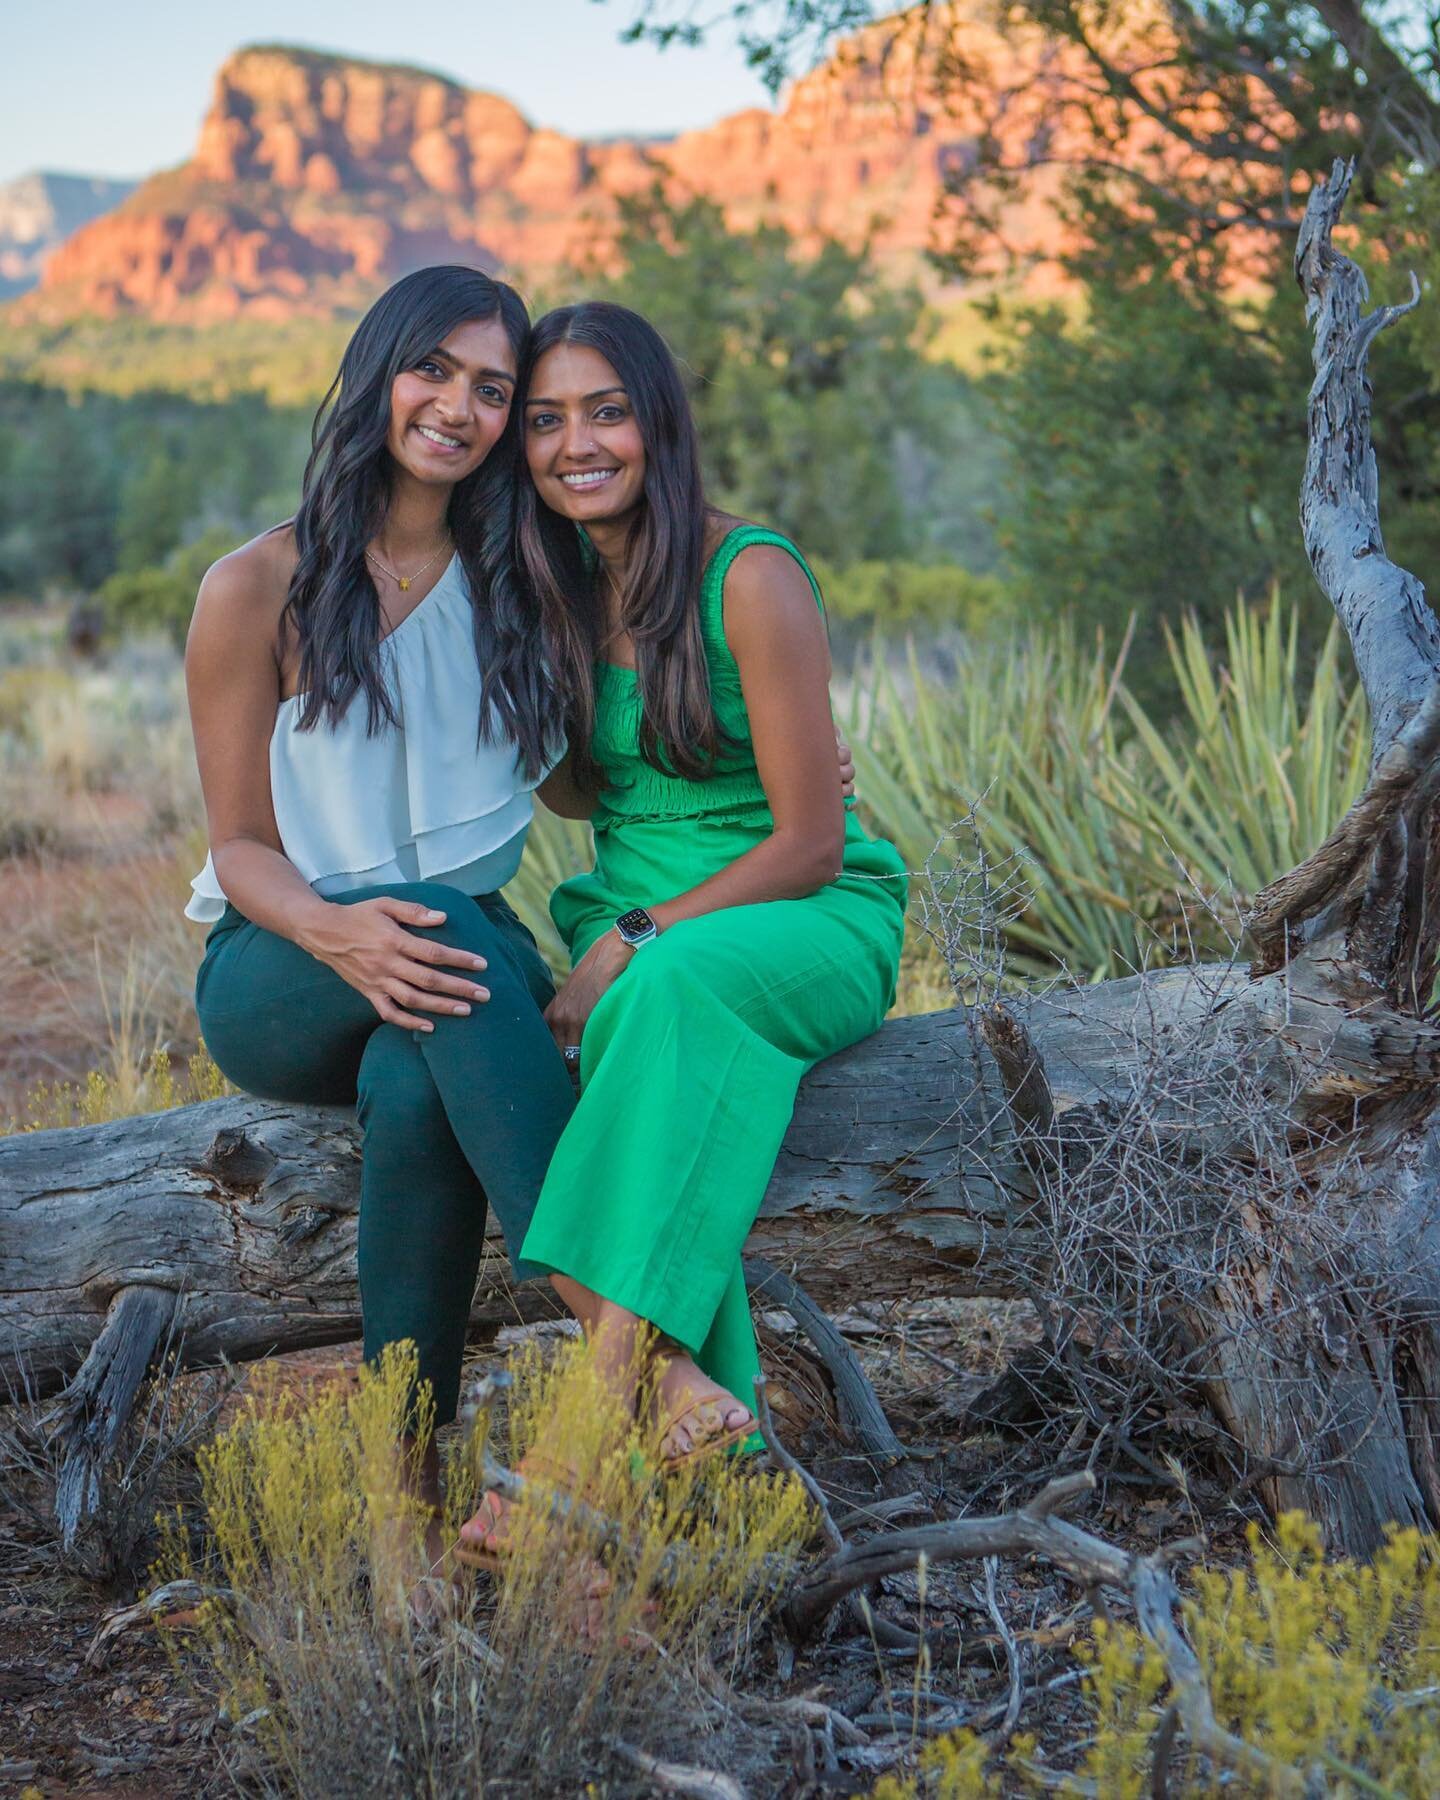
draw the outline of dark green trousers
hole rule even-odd
[[[420,882],[354,890],[331,898],[343,904],[389,895],[444,911],[445,924],[415,933],[486,957],[489,968],[478,978],[492,993],[466,1016],[434,1014],[431,1034],[382,1022],[367,999],[304,949],[255,925],[231,906],[210,932],[197,981],[196,1006],[206,1046],[229,1081],[262,1098],[294,1103],[356,1104],[363,1134],[358,1260],[366,1358],[407,1337],[418,1345],[420,1379],[433,1385],[437,1424],[455,1417],[465,1333],[482,1250],[487,1204],[494,1207],[520,1279],[542,1272],[519,1263],[518,1253],[556,1143],[574,1107],[572,1082],[541,1013],[554,992],[550,974],[531,936],[499,894],[470,897],[441,884]]]

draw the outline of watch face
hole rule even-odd
[[[635,908],[616,919],[616,929],[623,938],[629,940],[650,935],[656,930],[654,922],[647,910],[643,908]]]

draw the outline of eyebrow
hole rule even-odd
[[[612,386],[593,391],[581,396],[582,402],[590,402],[609,394],[622,394],[626,392],[624,384],[617,384]],[[561,403],[555,400],[538,397],[528,397],[526,405],[542,405],[555,406]]]
[[[518,377],[513,373],[502,369],[483,367],[474,370],[475,376],[499,379],[515,385]],[[431,358],[444,360],[453,367],[459,368],[464,366],[459,359],[440,346],[426,354]]]

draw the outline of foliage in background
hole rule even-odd
[[[822,589],[827,617],[832,624],[860,625],[898,636],[909,634],[926,635],[956,630],[980,638],[1008,627],[1014,592],[998,575],[976,573],[952,563],[922,563],[907,561],[860,561],[841,565],[822,555],[808,557]]]
[[[211,527],[194,540],[168,549],[151,566],[119,570],[100,585],[97,598],[105,622],[119,633],[163,632],[178,646],[184,645],[201,580],[212,563],[234,549],[242,534],[226,527]]]
[[[210,531],[228,547],[292,512],[305,453],[308,418],[300,412],[273,409],[255,395],[207,405],[173,393],[149,393],[125,399],[92,392],[72,397],[29,380],[0,382],[0,594],[32,599],[93,591],[117,571],[133,574],[164,565],[177,550]]]
[[[0,1128],[3,1133],[67,1128],[78,1125],[94,1125],[220,1098],[235,1092],[204,1047],[186,1060],[183,1073],[177,1074],[168,1051],[155,1049],[139,1063],[113,1058],[110,1072],[90,1071],[83,1084],[60,1082],[40,1085],[31,1092],[25,1117]]]
[[[867,250],[826,239],[812,255],[777,225],[730,231],[718,206],[704,198],[677,205],[652,192],[623,203],[618,272],[588,267],[566,280],[563,298],[608,297],[637,309],[656,324],[689,371],[711,498],[728,509],[787,531],[807,550],[841,566],[860,559],[934,560],[948,556],[978,574],[994,567],[993,535],[985,516],[996,467],[971,382],[925,354],[935,323],[916,289],[897,287]]]
[[[160,392],[184,395],[195,402],[223,402],[252,395],[279,409],[313,410],[327,389],[357,317],[233,320],[201,326],[136,317],[102,318],[78,317],[61,323],[20,323],[0,314],[0,382],[31,380],[76,399],[95,392],[125,399]]]
[[[1102,625],[1117,641],[1132,614],[1139,620],[1131,674],[1153,690],[1164,683],[1163,624],[1192,612],[1213,629],[1236,597],[1259,599],[1277,580],[1320,631],[1330,610],[1311,578],[1297,523],[1297,500],[1305,452],[1304,396],[1310,378],[1298,305],[1284,352],[1244,326],[1234,305],[1161,278],[1139,289],[1097,289],[1082,320],[1054,307],[1024,309],[986,384],[997,431],[1009,450],[998,509],[1000,541],[1026,617],[1071,615],[1084,626]]]

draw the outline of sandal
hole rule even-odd
[[[759,1422],[746,1407],[746,1421],[692,1443],[690,1448],[675,1454],[661,1454],[661,1467],[664,1472],[672,1473],[744,1442],[759,1430]],[[658,1420],[658,1441],[663,1445],[679,1429],[707,1408],[726,1410],[726,1399],[717,1394],[698,1397],[682,1402],[674,1411]],[[653,1365],[657,1366],[686,1354],[678,1345],[671,1346],[662,1341],[653,1358]],[[728,1404],[743,1407],[743,1403],[730,1394]]]

